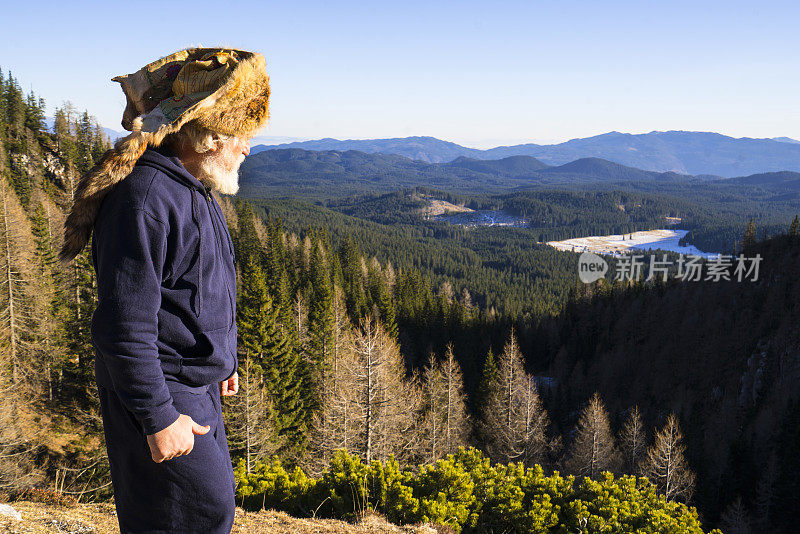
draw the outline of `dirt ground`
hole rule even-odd
[[[107,534],[119,532],[113,503],[91,504],[79,504],[72,506],[59,506],[23,501],[7,503],[21,514],[23,519],[19,520],[0,514],[0,532],[18,534],[42,534],[46,533],[73,534]],[[427,526],[409,526],[399,527],[388,523],[378,516],[369,516],[357,524],[352,524],[340,521],[330,520],[298,519],[281,512],[263,510],[258,512],[248,512],[238,507],[232,534],[284,534],[375,534],[379,533],[396,534],[436,534],[437,530]]]

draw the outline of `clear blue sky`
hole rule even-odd
[[[445,2],[430,0],[423,2],[191,2],[134,2],[123,9],[111,2],[7,2],[3,8],[3,30],[0,34],[0,67],[13,72],[27,92],[31,87],[53,106],[69,98],[80,110],[87,109],[105,126],[118,130],[125,99],[119,86],[109,78],[138,70],[144,64],[187,46],[232,46],[264,53],[271,79],[271,124],[261,135],[296,138],[372,138],[429,135],[477,148],[523,142],[551,142],[615,131],[641,133],[656,130],[714,131],[737,137],[800,137],[800,2],[713,1]]]

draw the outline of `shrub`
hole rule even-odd
[[[384,462],[374,461],[368,465],[345,451],[338,451],[333,457],[328,468],[318,480],[309,479],[299,468],[287,473],[277,459],[259,464],[248,475],[239,461],[235,470],[238,483],[237,494],[248,509],[273,508],[296,514],[355,520],[371,510],[384,515],[389,521],[399,524],[433,523],[453,532],[592,532],[703,533],[696,510],[681,503],[669,501],[644,477],[625,476],[618,478],[606,471],[600,480],[555,474],[546,477],[540,465],[526,468],[520,463],[493,464],[475,448],[462,449],[431,465],[401,472],[394,458]]]

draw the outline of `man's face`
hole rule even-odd
[[[218,148],[203,155],[199,163],[198,180],[224,194],[232,195],[238,193],[238,171],[241,164],[250,151],[250,138],[233,137],[218,142]]]

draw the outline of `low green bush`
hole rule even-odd
[[[352,520],[367,510],[375,510],[396,524],[432,523],[449,526],[456,532],[577,533],[704,533],[695,508],[668,500],[644,477],[624,476],[617,478],[606,471],[599,480],[561,475],[558,471],[547,477],[539,465],[527,469],[520,464],[493,464],[476,448],[462,448],[458,452],[427,466],[401,471],[396,461],[363,463],[361,459],[344,451],[337,451],[325,472],[317,479],[309,479],[299,467],[287,472],[278,460],[257,462],[249,474],[240,460],[235,467],[238,501],[248,510],[271,508],[292,514]]]

